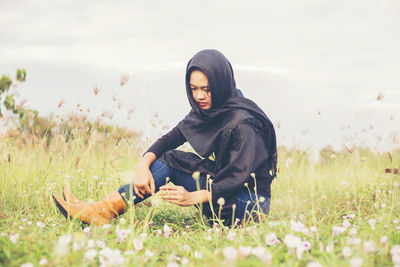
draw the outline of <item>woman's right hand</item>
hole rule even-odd
[[[149,194],[154,195],[155,193],[155,184],[154,179],[151,172],[150,171],[150,165],[154,162],[156,158],[155,154],[151,152],[147,152],[143,157],[139,163],[136,173],[136,177],[133,183],[133,187],[136,195],[141,198],[143,199],[145,195]]]

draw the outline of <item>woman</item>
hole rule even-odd
[[[223,220],[224,225],[231,226],[235,221],[244,219],[246,215],[257,209],[268,215],[271,194],[270,189],[271,183],[276,175],[277,153],[274,127],[263,111],[253,102],[245,97],[236,87],[232,66],[222,53],[216,50],[201,50],[189,62],[186,69],[186,91],[192,110],[176,127],[155,142],[146,152],[137,167],[136,179],[133,183],[133,191],[131,185],[125,185],[100,202],[89,204],[76,200],[66,187],[64,187],[64,200],[54,194],[53,198],[62,213],[85,222],[98,225],[108,223],[127,209],[126,201],[134,196],[134,204],[138,203],[160,190],[163,200],[182,206],[190,206],[202,203],[203,214],[210,218],[217,218]],[[173,150],[187,141],[198,154]],[[168,176],[174,184],[166,184]]]

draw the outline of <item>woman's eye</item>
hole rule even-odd
[[[191,90],[196,90],[196,88],[191,88]]]

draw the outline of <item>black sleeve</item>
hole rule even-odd
[[[158,158],[165,152],[169,150],[174,149],[186,142],[186,139],[178,127],[179,126],[177,126],[157,140],[145,153],[149,152],[153,152],[156,156],[156,158]]]
[[[221,197],[226,199],[235,195],[243,188],[244,184],[249,178],[251,173],[255,172],[254,166],[256,161],[255,157],[256,151],[256,134],[253,128],[246,124],[240,124],[232,131],[231,140],[229,144],[229,151],[225,152],[227,156],[227,163],[215,177],[211,187],[212,199],[213,201],[217,201]]]

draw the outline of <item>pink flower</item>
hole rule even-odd
[[[11,234],[9,238],[10,238],[11,242],[15,244],[18,240],[19,238],[19,234],[17,233],[13,233],[15,234]]]
[[[143,243],[140,239],[136,238],[134,238],[133,243],[134,247],[136,251],[139,251],[143,249]]]
[[[94,259],[97,255],[97,251],[94,249],[90,249],[86,251],[84,255],[84,259],[90,262],[94,260]]]
[[[351,225],[348,220],[344,220],[342,224],[342,226],[346,229],[350,227]]]
[[[400,255],[400,245],[394,245],[391,249],[390,251],[391,255]]]
[[[268,246],[272,246],[276,244],[280,243],[280,242],[277,238],[275,233],[270,233],[265,236],[265,241]]]
[[[230,231],[227,236],[228,240],[231,240],[232,241],[236,239],[236,232],[232,231]]]
[[[289,249],[296,248],[302,244],[300,237],[290,234],[289,234],[285,236],[284,241],[285,244]]]
[[[382,236],[380,239],[380,243],[384,246],[387,244],[388,238],[387,236]]]
[[[271,255],[266,253],[266,251],[265,247],[259,246],[252,249],[251,253],[256,256],[262,261],[266,262],[271,260],[272,256]]]
[[[307,266],[308,267],[322,267],[320,263],[318,262],[317,262],[312,261],[308,263]]]
[[[302,222],[297,222],[293,220],[290,221],[291,226],[291,230],[297,232],[301,232],[301,233],[303,232],[305,228],[304,224],[300,223]]]

